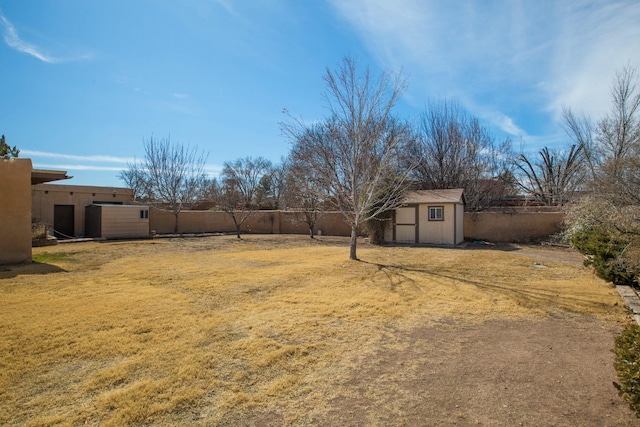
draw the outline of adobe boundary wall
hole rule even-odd
[[[253,211],[241,227],[241,233],[274,234],[309,234],[308,224],[300,220],[296,212],[288,211]],[[228,213],[219,211],[203,211],[187,210],[179,212],[178,225],[178,234],[201,233],[235,233],[236,229],[232,219]],[[350,226],[346,223],[343,216],[338,212],[326,212],[319,218],[315,227],[316,234],[320,231],[322,235],[343,236],[349,236],[351,232]],[[150,214],[150,230],[160,234],[170,234],[175,232],[175,216],[172,212],[151,207]]]
[[[484,240],[494,242],[516,242],[542,238],[560,232],[564,217],[563,212],[512,212],[508,213],[500,212],[464,212],[464,235],[466,240]]]
[[[562,212],[464,212],[464,237],[468,240],[482,240],[496,242],[516,242],[540,238],[560,232],[564,216]],[[309,234],[308,226],[297,217],[295,212],[287,211],[253,211],[241,228],[241,233],[274,234]],[[228,213],[216,211],[181,211],[179,215],[179,234],[200,233],[235,233],[235,227]],[[327,212],[321,216],[315,228],[316,232],[320,230],[322,235],[349,236],[351,231],[340,212]],[[150,230],[158,234],[174,234],[175,217],[172,212],[151,207],[150,214]]]

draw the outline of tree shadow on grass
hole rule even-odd
[[[531,283],[525,285],[517,283],[518,277],[512,277],[507,280],[504,274],[500,277],[488,277],[483,280],[473,279],[461,271],[459,275],[449,272],[441,272],[431,269],[427,266],[386,264],[360,260],[364,263],[376,266],[379,272],[384,274],[392,291],[396,292],[399,286],[409,284],[415,289],[425,290],[430,279],[443,279],[457,284],[470,285],[484,291],[509,298],[521,306],[536,310],[541,310],[551,313],[560,311],[578,313],[606,312],[609,304],[598,302],[596,298],[588,298],[588,291],[583,295],[560,294],[549,288],[540,288]]]
[[[43,275],[55,273],[66,272],[66,270],[54,265],[45,263],[35,262],[28,263],[13,265],[0,265],[0,279],[6,279],[13,278],[19,275]]]

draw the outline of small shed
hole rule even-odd
[[[446,189],[444,190],[420,190],[407,193],[401,206],[393,211],[392,220],[385,229],[385,241],[396,243],[421,244],[455,245],[464,241],[464,209],[465,201],[462,189]]]
[[[108,204],[93,204],[85,207],[85,237],[100,237],[108,239],[131,238],[136,238],[147,237],[150,235],[149,226],[149,206]]]

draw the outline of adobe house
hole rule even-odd
[[[465,201],[462,189],[448,189],[444,190],[420,190],[407,193],[401,206],[395,209],[392,214],[392,220],[385,225],[385,242],[394,243],[447,245],[456,245],[464,242],[464,209]]]
[[[30,191],[32,185],[41,183],[69,178],[64,171],[33,170],[31,160],[6,156],[0,160],[0,216],[0,264],[14,264],[32,261],[32,203]]]
[[[54,236],[62,239],[66,238],[85,237],[85,208],[90,205],[120,205],[133,203],[133,190],[126,188],[71,185],[37,184],[32,187],[31,195],[32,203],[32,214],[35,221],[45,224],[53,229]]]

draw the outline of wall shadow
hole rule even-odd
[[[43,275],[63,272],[67,271],[55,265],[36,262],[31,263],[27,263],[14,265],[0,265],[0,280],[13,278],[19,275]]]

